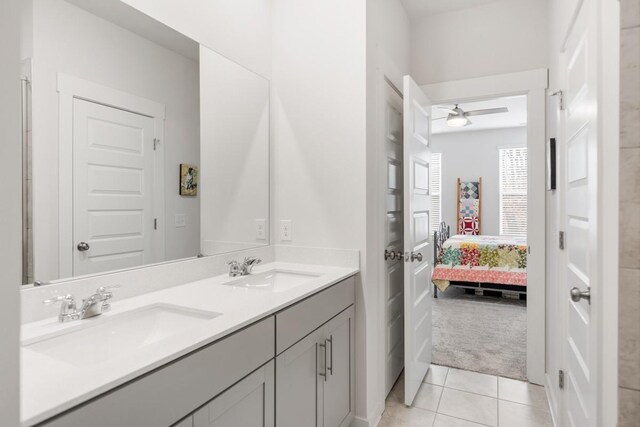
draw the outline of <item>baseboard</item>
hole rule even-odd
[[[383,411],[385,406],[384,402],[376,408],[373,413],[369,415],[368,419],[363,418],[359,417],[355,417],[349,427],[376,427],[379,423],[381,419]]]
[[[350,427],[369,427],[370,425],[368,421],[364,419],[359,417],[355,417],[352,421]]]

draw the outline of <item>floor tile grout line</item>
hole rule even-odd
[[[469,419],[462,418],[458,416],[453,416],[448,414],[440,413],[438,412],[436,415],[440,414],[448,417],[463,421],[468,422],[474,423],[481,426],[488,427],[492,427],[488,424],[486,424],[475,421],[467,420]]]
[[[497,399],[500,401],[517,404],[519,405],[526,406],[530,407],[535,410],[544,412],[549,413],[550,413],[550,410],[546,410],[531,404],[528,404],[512,400],[508,399],[499,399],[501,398]]]
[[[479,396],[490,398],[497,400],[498,400],[498,397],[497,396],[495,397],[479,393],[475,392],[467,391],[469,390],[464,390],[452,387],[446,387],[445,385],[445,388],[456,391],[463,392],[476,395]]]

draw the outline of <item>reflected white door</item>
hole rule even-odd
[[[430,182],[430,173],[431,103],[424,93],[410,76],[405,76],[403,81],[404,107],[403,125],[404,129],[403,180],[404,208],[404,312],[405,405],[411,405],[431,363],[432,347],[432,308],[431,279],[433,252],[433,244],[430,234],[430,211],[431,207]]]
[[[384,102],[382,124],[384,151],[384,171],[380,188],[384,188],[385,218],[384,245],[386,250],[395,254],[404,252],[402,189],[403,185],[403,148],[403,99],[397,88],[385,79],[383,83]],[[404,262],[394,256],[383,263],[383,274],[385,298],[385,394],[388,394],[401,373],[404,366]]]
[[[597,368],[597,316],[589,299],[579,297],[578,293],[588,291],[597,295],[598,279],[598,251],[603,249],[598,243],[597,200],[597,137],[597,37],[595,20],[597,12],[595,0],[585,0],[580,7],[575,24],[569,33],[563,59],[563,69],[566,89],[565,110],[563,125],[565,158],[563,222],[566,234],[564,259],[562,267],[564,275],[564,288],[563,304],[566,316],[566,334],[564,338],[565,368],[565,395],[564,426],[588,427],[597,425],[596,379],[598,375]],[[571,292],[576,294],[572,299]]]
[[[154,159],[154,119],[149,117],[74,98],[73,111],[73,237],[73,276],[82,275],[132,267],[155,262],[153,247],[154,220],[153,211]]]

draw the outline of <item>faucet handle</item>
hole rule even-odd
[[[96,293],[102,295],[103,297],[110,298],[112,297],[112,293],[108,291],[110,291],[114,289],[119,289],[121,285],[113,285],[109,286],[103,286],[99,287],[96,291]]]
[[[113,285],[109,286],[102,286],[97,289],[96,294],[100,295],[102,303],[101,312],[107,311],[111,309],[111,303],[108,301],[113,297],[113,293],[109,291],[113,289],[118,289],[121,287],[118,285]]]
[[[74,300],[73,296],[70,294],[69,294],[62,296],[63,295],[58,295],[52,298],[41,301],[46,305],[49,305],[60,302],[67,302],[67,303]]]

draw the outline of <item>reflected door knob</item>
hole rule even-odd
[[[90,249],[90,245],[88,243],[84,242],[79,242],[77,246],[78,251],[85,252],[83,251],[87,251]]]
[[[590,287],[585,291],[581,291],[578,287],[573,287],[570,291],[571,298],[573,302],[578,302],[582,299],[583,299],[587,300],[590,305]]]

